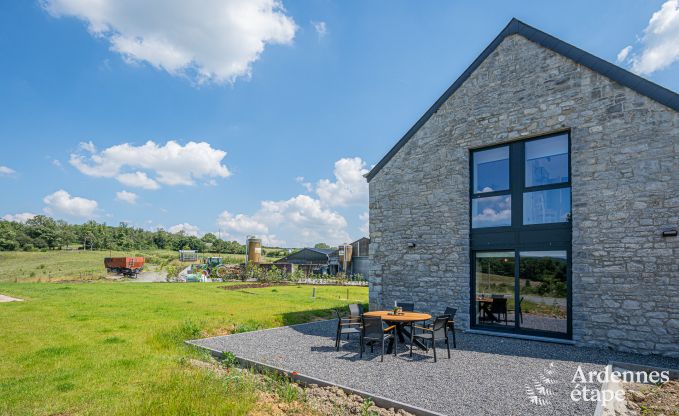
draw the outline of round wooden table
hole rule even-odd
[[[401,314],[397,315],[393,315],[393,311],[388,311],[374,311],[366,312],[362,315],[373,317],[381,317],[385,321],[390,322],[409,323],[428,320],[432,318],[430,314],[415,312],[407,312],[405,311]]]
[[[430,314],[415,312],[408,312],[404,311],[402,314],[394,315],[392,311],[383,310],[385,311],[375,311],[365,312],[362,316],[375,317],[381,317],[383,321],[395,325],[398,338],[401,343],[405,343],[405,336],[410,340],[411,334],[404,326],[412,324],[415,322],[423,322],[432,318]],[[427,350],[426,346],[416,339],[414,338],[413,343],[420,348],[424,350]],[[387,353],[391,353],[394,344],[390,342]]]

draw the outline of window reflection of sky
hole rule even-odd
[[[570,187],[550,190],[524,193],[523,198],[523,224],[538,224],[564,222],[568,221],[568,215],[570,211],[571,200],[570,195]]]
[[[509,189],[509,151],[508,147],[501,147],[483,151],[475,152],[473,156],[474,168],[473,177],[474,175],[474,193],[478,193],[505,190]]]
[[[502,226],[506,226],[511,225],[511,196],[507,195],[503,195],[493,197],[479,198],[472,200],[472,228],[480,228]]]
[[[545,139],[527,142],[525,146],[526,155],[525,174],[526,186],[536,186],[557,183],[568,182],[568,136],[562,135]]]

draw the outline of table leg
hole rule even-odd
[[[428,348],[418,339],[413,339],[413,344],[419,348],[425,351],[428,351]],[[408,339],[410,339],[411,333],[404,326],[401,330],[404,335],[408,337]]]

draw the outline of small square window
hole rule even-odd
[[[511,195],[500,195],[491,197],[477,198],[472,200],[472,228],[482,228],[503,226],[507,226],[511,225]]]
[[[566,222],[570,221],[571,188],[563,188],[533,192],[527,192],[523,194],[523,225],[538,224]]]
[[[525,177],[526,187],[568,182],[569,178],[568,166],[569,162],[568,157],[568,135],[560,135],[544,139],[529,141],[525,143]]]
[[[474,183],[473,188],[473,194],[507,190],[509,189],[509,147],[504,146],[487,150],[479,151],[473,153],[473,177]]]

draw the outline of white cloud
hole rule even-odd
[[[312,192],[313,190],[313,186],[310,182],[306,181],[304,177],[303,176],[299,176],[295,178],[295,180],[296,182],[302,185],[307,192]]]
[[[89,142],[80,142],[79,145],[79,149],[83,150],[90,153],[96,153],[96,147],[92,141],[87,141]]]
[[[29,212],[25,212],[23,213],[11,214],[7,214],[5,215],[1,218],[2,220],[16,222],[21,223],[25,223],[36,216],[37,215]]]
[[[146,172],[136,171],[138,172],[120,174],[115,177],[122,184],[127,186],[134,187],[151,190],[159,189],[159,186],[157,182],[147,176]]]
[[[62,169],[63,167],[61,162],[57,159],[53,159],[51,163],[52,163],[52,165],[58,168]]]
[[[630,45],[628,45],[619,52],[615,61],[619,64],[625,61],[633,47]]]
[[[310,193],[315,191],[319,198],[308,195],[299,195],[279,201],[262,201],[258,210],[251,214],[234,214],[226,210],[218,217],[217,223],[226,238],[244,241],[247,235],[255,235],[263,239],[264,244],[271,245],[300,247],[322,242],[334,245],[351,241],[346,218],[335,209],[342,207],[367,206],[368,198],[368,185],[363,175],[368,172],[365,162],[359,157],[338,159],[334,165],[334,180],[324,179],[320,180],[315,187],[302,176],[295,177],[295,181],[303,186]],[[362,224],[357,228],[362,234],[367,234],[367,212],[358,216]]]
[[[123,190],[116,193],[116,199],[120,201],[125,202],[129,204],[136,204],[138,196],[137,194]]]
[[[319,38],[324,38],[327,33],[327,27],[326,22],[322,21],[313,21],[311,22],[314,28],[317,33]]]
[[[96,201],[80,197],[73,197],[67,192],[63,190],[59,190],[43,198],[43,202],[47,205],[44,209],[45,212],[51,215],[63,214],[65,215],[84,218],[93,217],[98,206]]]
[[[217,224],[227,232],[242,235],[260,235],[268,233],[269,229],[267,225],[250,216],[243,214],[234,215],[228,211],[224,211],[218,216]]]
[[[368,184],[363,175],[367,173],[366,163],[359,157],[352,158],[343,158],[335,162],[335,170],[334,168],[335,181],[333,182],[327,179],[323,179],[319,181],[316,188],[316,192],[323,203],[328,206],[367,205],[368,197]]]
[[[203,0],[199,2],[190,2],[182,0],[145,1],[131,0],[42,0],[43,7],[54,17],[71,16],[86,22],[90,33],[109,42],[111,50],[121,54],[127,62],[146,62],[171,74],[189,77],[199,83],[210,82],[232,82],[240,76],[250,76],[252,63],[258,59],[267,44],[291,44],[297,28],[292,18],[288,16],[279,0]]]
[[[306,195],[298,195],[287,200],[275,201],[262,201],[259,210],[251,216],[243,214],[234,215],[225,210],[219,217],[217,223],[230,237],[239,240],[244,240],[246,235],[256,235],[262,238],[266,244],[298,246],[311,245],[320,242],[335,244],[349,241],[350,238],[346,230],[347,224],[346,220],[341,214],[323,207],[320,201]],[[286,235],[285,239],[278,238],[277,235]]]
[[[191,141],[182,146],[175,141],[168,141],[164,146],[148,140],[144,145],[136,146],[126,143],[109,147],[99,152],[93,152],[89,155],[78,153],[71,154],[70,163],[84,174],[96,177],[114,177],[123,184],[148,189],[155,189],[159,188],[159,183],[172,186],[177,185],[195,185],[195,180],[202,179],[224,178],[231,174],[227,167],[221,163],[226,155],[225,151],[213,148],[209,143],[203,142],[198,143]],[[126,169],[138,170],[134,172],[125,172]],[[151,178],[145,171],[149,172],[155,176]]]
[[[200,235],[199,229],[197,226],[187,223],[178,224],[172,226],[167,230],[171,233],[178,233],[182,232],[186,235],[196,237]]]
[[[6,166],[1,166],[0,164],[0,175],[10,175],[16,172],[12,169]]]
[[[365,212],[359,215],[359,220],[361,221],[361,225],[359,226],[359,230],[364,236],[368,236],[369,234],[369,212]]]
[[[661,6],[660,10],[654,12],[640,40],[641,52],[634,53],[631,46],[622,49],[618,55],[618,62],[627,61],[631,66],[632,71],[639,74],[649,74],[667,67],[679,59],[679,0],[668,0]]]

